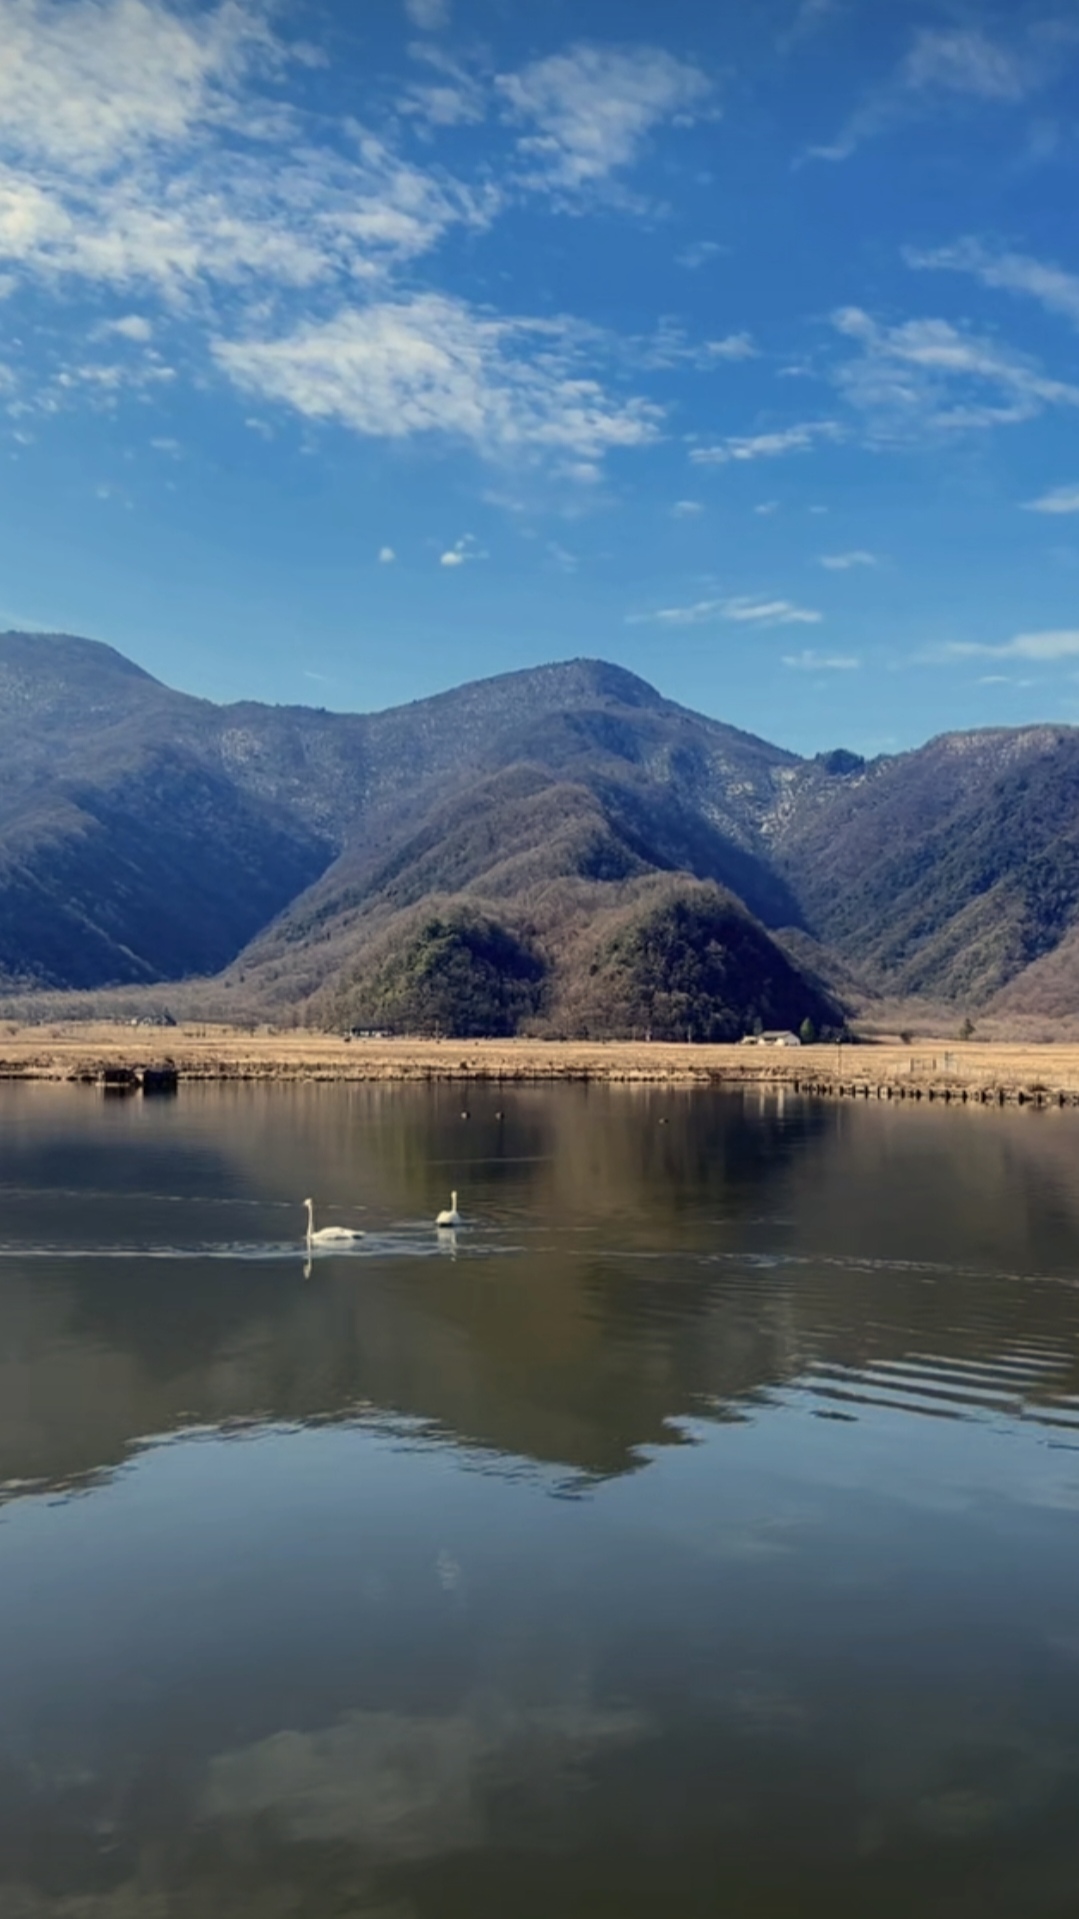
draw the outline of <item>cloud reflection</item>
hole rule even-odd
[[[419,1860],[483,1846],[488,1838],[487,1796],[519,1779],[534,1795],[538,1783],[571,1789],[581,1768],[600,1753],[633,1744],[647,1736],[650,1722],[640,1712],[575,1703],[523,1708],[479,1695],[448,1716],[358,1710],[317,1731],[284,1730],[211,1760],[200,1809],[209,1820],[239,1820],[270,1817],[291,1841],[348,1841],[381,1860]]]

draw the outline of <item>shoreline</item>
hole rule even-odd
[[[251,1031],[192,1023],[168,1029],[138,1029],[102,1023],[69,1026],[58,1023],[40,1027],[0,1026],[0,1081],[102,1084],[105,1073],[129,1070],[133,1076],[169,1065],[180,1083],[571,1083],[784,1089],[819,1097],[905,1099],[988,1104],[1079,1105],[1079,1045],[936,1042],[908,1045],[884,1042],[780,1048],[613,1041],[466,1040],[354,1040],[306,1031]]]

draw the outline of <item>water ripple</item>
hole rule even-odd
[[[1079,1395],[1065,1389],[1073,1368],[1068,1356],[1030,1361],[1013,1353],[998,1360],[968,1361],[924,1352],[897,1359],[868,1360],[857,1364],[833,1360],[808,1362],[800,1376],[799,1389],[830,1404],[864,1406],[947,1419],[994,1418],[1000,1416],[1079,1431]],[[1053,1391],[1053,1378],[1060,1380],[1060,1391]]]

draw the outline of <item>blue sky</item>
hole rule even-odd
[[[389,0],[169,5],[163,0],[0,0],[0,624],[60,628],[109,640],[171,683],[199,693],[362,709],[404,701],[491,672],[584,653],[623,662],[683,702],[800,749],[892,750],[946,728],[1079,717],[1079,5],[951,0],[546,0]]]

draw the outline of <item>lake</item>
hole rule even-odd
[[[189,1087],[174,1100],[110,1099],[87,1087],[5,1086],[0,1108],[0,1919],[868,1919],[1072,1919],[1079,1908],[1079,1113],[909,1109],[652,1088]],[[363,1226],[356,1251],[305,1258],[302,1200],[311,1194],[321,1223]],[[456,1187],[465,1227],[439,1236],[432,1221]]]

